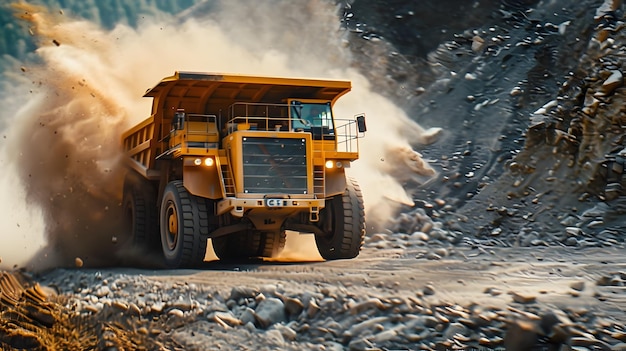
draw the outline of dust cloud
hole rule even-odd
[[[356,113],[366,113],[369,131],[361,143],[361,158],[350,171],[362,185],[369,223],[385,223],[399,204],[411,204],[411,198],[402,187],[402,181],[413,176],[428,177],[435,173],[411,147],[410,142],[426,142],[437,134],[439,130],[423,130],[391,102],[375,92],[376,86],[350,67],[354,59],[343,45],[335,7],[324,1],[305,2],[268,1],[263,3],[222,1],[212,13],[202,17],[188,15],[159,21],[144,19],[135,29],[121,24],[108,32],[90,22],[61,15],[56,8],[47,10],[23,4],[16,6],[16,15],[27,23],[39,42],[37,53],[42,63],[24,64],[23,73],[10,93],[17,99],[29,102],[3,117],[4,133],[9,136],[0,149],[9,165],[0,181],[10,210],[2,212],[5,237],[16,238],[2,244],[3,266],[28,264],[36,268],[73,265],[75,257],[80,257],[86,266],[116,264],[116,253],[125,235],[120,229],[121,171],[120,133],[149,115],[151,101],[141,97],[144,91],[175,71],[225,72],[242,74],[347,79],[353,81],[353,90],[336,104],[336,116],[349,119]],[[20,251],[19,258],[7,254]],[[26,225],[16,229],[15,223]]]

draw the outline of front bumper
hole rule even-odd
[[[299,212],[303,210],[308,210],[312,220],[316,221],[320,211],[325,205],[325,199],[304,199],[294,198],[274,197],[269,196],[262,198],[227,198],[217,203],[217,215],[221,215],[229,212],[235,217],[242,217],[251,210],[264,210],[290,213],[295,212]]]

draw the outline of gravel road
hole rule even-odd
[[[622,248],[506,248],[462,247],[434,248],[443,257],[430,259],[423,249],[378,249],[370,245],[358,259],[345,261],[276,263],[270,262],[250,262],[238,264],[211,262],[202,270],[78,269],[56,269],[35,278],[48,294],[44,307],[56,320],[49,328],[42,328],[37,318],[26,312],[16,325],[37,325],[41,347],[55,344],[66,349],[97,349],[224,350],[330,350],[401,350],[488,349],[526,350],[531,349],[623,350],[626,346],[626,328],[623,311],[626,306],[626,260]],[[18,310],[28,304],[11,304],[4,301],[4,314]],[[74,338],[59,340],[59,336],[75,327]]]

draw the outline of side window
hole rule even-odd
[[[327,127],[331,130],[333,130],[333,121],[331,112],[330,103],[325,103],[327,104],[320,104],[319,107],[321,108],[321,112],[319,116],[319,126],[323,127]]]
[[[308,115],[309,113],[309,109],[307,105],[300,102],[296,100],[292,100],[290,104],[291,126],[292,130],[303,130],[310,129],[311,125],[311,122]]]

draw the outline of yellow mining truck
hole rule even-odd
[[[122,138],[128,169],[123,188],[123,206],[125,218],[134,243],[140,246],[164,251],[165,263],[170,267],[194,266],[203,262],[209,238],[217,256],[223,260],[253,257],[275,257],[285,245],[285,230],[314,234],[319,252],[326,259],[356,258],[361,248],[365,232],[364,209],[361,192],[355,180],[346,176],[345,171],[358,156],[358,140],[366,130],[364,115],[344,120],[334,117],[332,107],[339,97],[351,91],[350,81],[283,78],[188,72],[176,72],[173,76],[165,78],[143,95],[153,98],[152,112],[149,117],[123,134]]]

